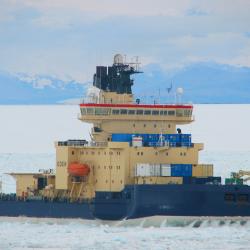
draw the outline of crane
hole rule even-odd
[[[237,179],[241,179],[242,177],[247,176],[244,180],[243,178],[243,182],[248,182],[246,181],[250,180],[250,171],[240,170],[238,171],[240,172],[232,172],[231,174],[231,178]]]

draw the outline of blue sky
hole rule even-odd
[[[197,1],[187,0],[178,1],[161,0],[127,1],[105,0],[0,0],[0,71],[6,71],[12,73],[22,73],[32,76],[39,74],[49,75],[64,80],[74,80],[80,82],[84,82],[91,79],[96,64],[109,64],[115,53],[126,54],[128,59],[139,55],[143,64],[156,63],[169,70],[173,70],[195,62],[213,62],[225,64],[250,67],[250,0],[201,0]]]

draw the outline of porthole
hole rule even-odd
[[[143,155],[143,152],[141,152],[141,155]]]
[[[137,152],[137,155],[140,155],[140,152]]]

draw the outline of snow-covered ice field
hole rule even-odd
[[[200,221],[196,219],[188,223],[184,220],[171,220],[165,217],[157,217],[132,221],[110,222],[75,220],[14,218],[0,218],[0,249],[110,249],[215,249],[250,249],[250,222],[240,219],[235,222],[227,219],[215,221],[211,218]],[[82,123],[76,119],[78,111],[78,106],[0,106],[0,175],[7,172],[17,171],[36,171],[42,168],[53,168],[55,164],[54,146],[52,141],[77,138],[89,138],[90,126]],[[250,105],[196,105],[194,112],[196,120],[194,124],[182,127],[184,133],[189,132],[193,133],[193,142],[205,142],[205,150],[200,155],[200,162],[207,163],[214,163],[215,169],[215,175],[222,175],[224,179],[232,171],[236,171],[240,169],[250,169],[250,137],[249,133],[250,121]],[[3,175],[3,192],[14,192],[15,184],[11,177]]]

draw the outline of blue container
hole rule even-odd
[[[212,184],[210,183],[215,184],[220,184],[221,182],[221,177],[190,177],[187,176],[183,177],[183,184]]]
[[[175,177],[180,176],[180,177],[187,176],[192,176],[192,164],[171,164],[171,176],[177,176]]]
[[[157,143],[161,141],[159,140],[166,141],[167,141],[171,147],[182,146],[191,146],[191,135],[189,134],[162,134],[164,135],[156,134],[126,134],[118,133],[116,134],[112,134],[112,141],[117,142],[132,142],[132,137],[135,136],[141,136],[143,140],[143,144],[145,145],[149,145],[149,143]]]
[[[117,142],[131,142],[132,140],[132,134],[112,134],[112,141]]]

